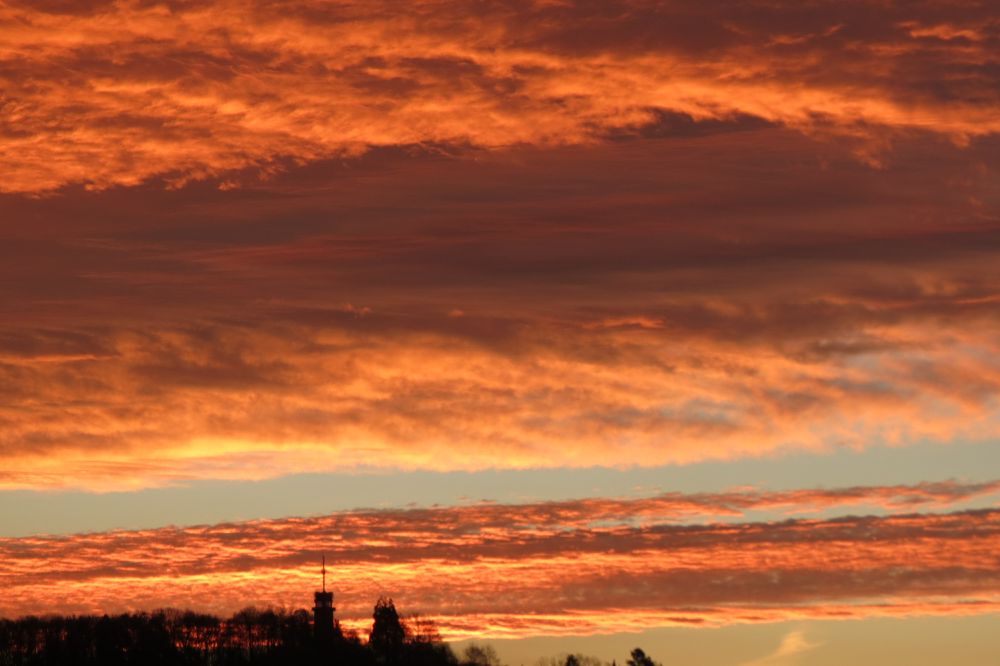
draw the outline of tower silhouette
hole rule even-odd
[[[333,619],[335,608],[333,605],[333,600],[334,596],[332,592],[327,592],[325,583],[326,577],[325,556],[324,554],[322,564],[322,591],[316,591],[314,595],[314,632],[316,637],[320,639],[332,638],[334,634],[334,628]]]

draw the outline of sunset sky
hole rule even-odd
[[[392,595],[402,612],[432,618],[448,641],[490,640],[512,665],[571,651],[622,661],[636,644],[669,666],[996,665],[1000,647],[1000,14],[993,0],[646,1],[243,0],[6,0],[0,9],[0,616],[187,608],[227,614],[248,605],[310,607],[325,553],[341,622],[365,633],[378,595]]]

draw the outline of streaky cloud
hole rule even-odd
[[[522,505],[478,505],[412,510],[361,510],[316,517],[54,537],[42,536],[0,540],[0,579],[5,589],[3,614],[44,612],[57,602],[64,612],[104,612],[181,605],[227,613],[249,604],[303,605],[309,597],[321,553],[330,561],[339,607],[348,626],[364,624],[372,597],[386,593],[402,601],[413,611],[436,619],[446,636],[525,636],[552,633],[595,633],[635,630],[661,624],[713,624],[818,617],[996,612],[998,608],[996,550],[1000,536],[1000,511],[989,509],[948,513],[904,513],[918,507],[944,509],[956,501],[998,491],[998,485],[947,482],[912,486],[772,493],[757,491],[617,500],[600,498]],[[824,507],[884,506],[891,515],[791,519],[781,522],[683,522],[695,507],[702,521],[739,510],[790,504],[796,516]]]

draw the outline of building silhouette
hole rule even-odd
[[[322,573],[322,591],[316,591],[314,595],[314,634],[317,639],[332,639],[334,635],[334,619],[333,592],[326,591],[325,579],[326,579],[325,556],[323,556]]]

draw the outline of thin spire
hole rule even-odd
[[[325,561],[325,553],[322,558],[322,573],[323,585],[322,589],[324,593],[326,592],[325,585],[326,574]]]

